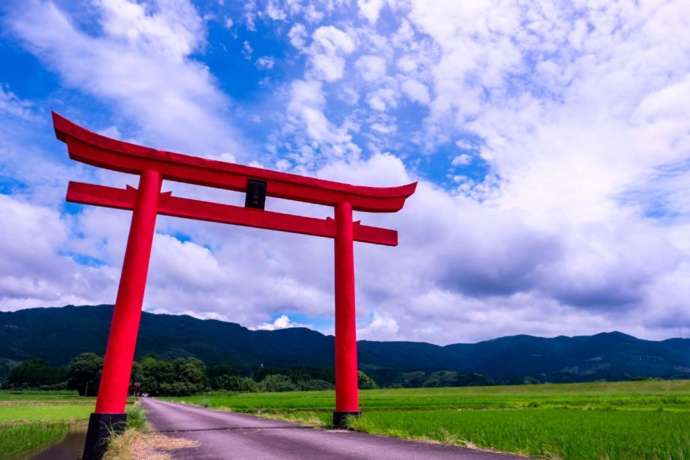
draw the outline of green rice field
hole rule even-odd
[[[642,381],[613,383],[557,384],[510,386],[403,389],[361,390],[362,417],[351,424],[353,429],[379,434],[414,439],[422,439],[458,445],[467,445],[543,458],[579,459],[690,459],[690,381]],[[330,421],[334,400],[333,391],[279,393],[209,393],[176,400],[210,407],[291,419],[326,427]]]
[[[94,398],[86,398],[80,397],[74,392],[47,392],[43,391],[29,392],[18,392],[0,391],[0,459],[10,459],[24,457],[27,453],[35,451],[59,441],[65,437],[70,430],[85,429],[88,418],[94,407]]]

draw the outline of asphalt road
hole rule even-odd
[[[277,459],[285,460],[298,459],[374,459],[379,460],[438,459],[485,460],[503,460],[525,458],[462,448],[428,443],[407,441],[342,430],[323,430],[304,427],[286,422],[263,419],[248,415],[216,411],[144,398],[142,403],[153,429],[168,436],[193,440],[199,443],[198,447],[175,450],[168,453],[175,459]]]

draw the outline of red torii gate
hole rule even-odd
[[[396,212],[402,208],[406,200],[416,190],[416,183],[395,187],[376,187],[358,186],[158,150],[113,139],[94,133],[53,112],[53,122],[57,138],[67,144],[71,159],[99,167],[141,176],[138,189],[129,186],[125,189],[75,182],[68,183],[67,201],[133,211],[131,224],[104,362],[104,366],[95,409],[90,419],[84,455],[84,459],[99,458],[103,455],[107,438],[112,429],[121,430],[126,424],[125,410],[157,214],[333,238],[335,242],[335,367],[336,405],[333,418],[334,425],[343,426],[347,417],[359,414],[353,241],[397,246],[397,231],[364,225],[352,219],[353,210],[371,212]],[[163,179],[247,193],[244,207],[171,196],[171,192],[161,193]],[[266,196],[270,196],[334,207],[334,218],[321,219],[263,210]]]

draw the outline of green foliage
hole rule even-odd
[[[29,453],[37,450],[59,441],[66,435],[69,430],[83,430],[94,407],[95,399],[80,397],[76,391],[0,391],[0,459],[17,458],[27,458]],[[128,407],[129,421],[130,425],[140,425],[143,413],[137,414]]]
[[[241,375],[241,370],[229,365],[213,365],[207,367],[207,375],[209,386],[212,390],[219,390],[223,389],[228,390],[235,390],[229,387],[235,382],[230,379],[237,377],[238,379]]]
[[[358,374],[358,387],[361,389],[373,389],[378,388],[377,383],[370,377],[365,373],[359,369]]]
[[[239,392],[253,392],[258,391],[259,387],[257,383],[252,379],[248,377],[222,375],[222,376],[216,378],[216,389]]]
[[[6,388],[17,389],[39,388],[59,385],[67,380],[67,372],[65,369],[52,367],[42,360],[29,360],[21,363],[11,370],[7,379]]]
[[[299,390],[307,391],[322,390],[329,390],[334,388],[334,385],[330,382],[324,380],[318,379],[307,379],[309,380],[304,380],[297,383]]]
[[[365,390],[360,393],[363,416],[351,424],[358,430],[407,438],[422,438],[460,445],[470,443],[478,446],[543,457],[582,460],[690,459],[690,381],[646,381],[633,382],[436,388]],[[196,403],[202,401],[210,407],[261,413],[328,426],[335,398],[332,390],[282,393],[211,393],[184,398],[185,402]]]
[[[70,363],[68,370],[68,377],[67,388],[77,390],[80,396],[95,396],[97,393],[103,365],[103,359],[98,355],[94,353],[82,353],[73,359]]]
[[[263,391],[270,392],[274,392],[295,391],[298,389],[297,387],[288,376],[280,374],[270,374],[265,377],[260,383],[260,387]]]
[[[90,413],[93,412],[94,403],[94,399],[84,400],[80,400],[79,403],[65,402],[58,400],[49,401],[33,399],[18,400],[11,404],[3,404],[0,408],[0,425],[8,423],[22,422],[66,422],[78,420],[87,420]]]
[[[371,411],[359,420],[353,420],[351,426],[355,429],[372,433],[408,438],[423,438],[455,444],[471,443],[479,447],[488,448],[534,456],[572,460],[623,459],[690,459],[690,413],[659,413],[647,411],[618,411],[562,409],[534,409],[517,410],[476,410],[459,412],[455,410]]]
[[[7,459],[14,458],[26,453],[37,450],[43,447],[59,441],[65,437],[70,427],[64,423],[55,423],[51,424],[41,423],[31,423],[29,424],[20,424],[8,426],[0,426],[0,459]]]
[[[204,363],[195,358],[178,358],[171,361],[163,360],[150,356],[142,359],[140,372],[141,380],[141,391],[153,396],[166,395],[180,396],[189,395],[203,391],[207,388],[206,368]]]
[[[4,385],[12,369],[17,366],[19,362],[9,359],[4,358],[0,358],[0,387]]]
[[[523,336],[505,337],[474,344],[454,344],[445,346],[408,342],[384,342],[362,341],[357,344],[361,368],[381,386],[422,386],[436,371],[451,371],[459,374],[457,385],[494,383],[607,381],[647,378],[690,378],[690,339],[649,342],[615,332],[575,338],[560,337],[546,338]],[[266,375],[280,373],[288,376],[297,384],[303,380],[316,379],[333,382],[332,376],[311,374],[305,379],[285,370],[298,365],[327,370],[333,367],[333,338],[308,329],[291,329],[283,331],[252,331],[233,323],[200,320],[187,316],[155,315],[144,311],[141,324],[141,340],[136,349],[141,356],[177,357],[194,356],[211,365],[221,364],[226,359],[242,370],[238,374],[259,381]],[[81,351],[88,350],[103,353],[108,334],[107,329],[112,317],[112,306],[90,306],[56,308],[28,309],[12,312],[0,312],[0,382],[16,361],[40,357],[53,366],[62,366]],[[405,382],[399,375],[416,371],[424,372],[424,376],[407,375]],[[480,373],[482,381],[466,379]]]
[[[146,416],[144,410],[137,404],[127,405],[126,415],[127,413],[127,425],[128,429],[133,429],[138,431],[142,431],[145,427],[146,423]]]

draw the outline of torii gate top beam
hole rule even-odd
[[[248,179],[266,181],[266,195],[274,197],[332,206],[348,201],[354,210],[369,212],[396,212],[402,208],[406,199],[416,190],[416,183],[393,187],[379,187],[359,186],[231,163],[200,158],[146,147],[109,138],[95,133],[75,124],[56,113],[52,113],[57,138],[66,143],[71,158],[92,165],[122,172],[140,174],[147,170],[158,170],[164,179],[225,189],[242,192],[246,190]]]

